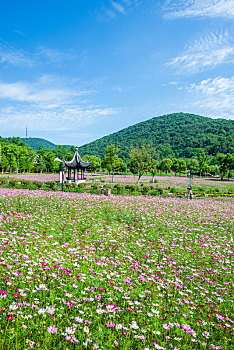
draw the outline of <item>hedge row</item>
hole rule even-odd
[[[102,191],[103,194],[107,194],[109,188],[111,190],[111,194],[120,195],[136,195],[134,196],[145,195],[155,196],[164,195],[173,195],[182,197],[187,196],[187,192],[183,189],[172,187],[164,188],[150,184],[143,184],[139,185],[135,184],[110,184],[90,183],[88,182],[77,185],[76,183],[64,183],[63,188],[64,192],[87,193],[98,194]],[[7,188],[26,189],[33,190],[56,191],[61,191],[61,184],[57,182],[53,181],[47,182],[33,181],[21,179],[17,179],[0,177],[0,187]],[[231,195],[233,192],[230,188],[227,193],[222,192],[217,188],[210,188],[198,187],[193,189],[194,194],[198,196],[198,197],[206,195],[219,196],[224,194],[227,195]]]

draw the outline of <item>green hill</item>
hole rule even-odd
[[[50,149],[50,150],[55,148],[59,146],[45,139],[39,138],[33,138],[29,137],[31,138],[22,138],[20,139],[31,147],[36,150],[38,150],[40,146],[44,149]],[[68,149],[72,146],[66,145],[67,149]]]
[[[144,121],[99,139],[78,148],[82,156],[86,154],[91,155],[103,156],[105,152],[105,147],[110,144],[114,144],[120,149],[119,156],[124,158],[128,158],[131,147],[138,147],[143,143],[150,144],[152,148],[159,157],[172,156],[189,158],[194,155],[202,148],[210,155],[215,155],[218,153],[233,153],[234,149],[234,121],[223,119],[214,119],[186,113],[175,113],[154,118]]]

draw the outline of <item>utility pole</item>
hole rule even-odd
[[[26,125],[26,140],[28,138],[27,127]]]

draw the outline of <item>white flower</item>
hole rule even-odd
[[[121,330],[123,326],[121,325],[123,324],[117,324],[116,327],[117,330]]]
[[[44,284],[40,284],[38,289],[41,290],[48,290],[46,285]]]
[[[159,331],[153,331],[153,334],[160,335],[162,333]]]
[[[65,296],[71,298],[73,297],[73,295],[68,293],[66,293]]]
[[[15,304],[13,304],[9,306],[9,309],[12,310],[17,310],[18,308],[19,307]]]
[[[139,328],[136,322],[134,321],[131,322],[133,323],[129,326],[134,329],[138,329]]]
[[[75,332],[77,330],[70,327],[67,327],[65,330],[66,333],[70,335],[73,335]]]
[[[159,311],[152,308],[151,310],[154,314],[159,315]]]
[[[84,332],[88,334],[89,332],[89,328],[86,326],[83,328]]]
[[[99,314],[101,314],[105,311],[101,309],[97,309],[96,312]]]
[[[38,310],[38,314],[44,314],[46,311],[46,309],[42,309],[44,308]]]

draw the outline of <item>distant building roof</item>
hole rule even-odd
[[[69,168],[85,168],[89,166],[92,162],[86,162],[82,160],[78,152],[78,148],[77,147],[74,155],[71,161],[64,161],[64,166],[65,166]]]

